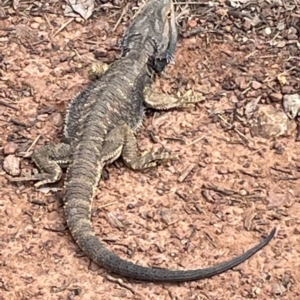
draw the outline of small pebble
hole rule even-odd
[[[40,24],[45,22],[43,18],[39,17],[34,17],[33,19],[35,22]]]
[[[284,41],[279,41],[277,44],[277,48],[282,48],[286,46],[286,42]]]
[[[248,86],[247,81],[246,83],[246,78],[243,76],[239,76],[235,78],[235,82],[237,86],[239,86],[240,89],[243,90],[247,88]]]
[[[48,220],[53,221],[54,220],[58,220],[59,219],[59,215],[57,211],[53,211],[49,213],[48,214]]]
[[[54,125],[59,127],[59,126],[63,125],[64,120],[63,119],[62,115],[59,113],[53,113],[50,115],[50,119],[53,124]]]
[[[38,29],[40,25],[41,24],[35,23],[31,23],[30,26],[32,29]]]
[[[242,196],[246,196],[247,195],[247,191],[243,189],[241,190],[240,191],[240,195]]]
[[[265,33],[268,35],[270,35],[272,32],[270,28],[268,27],[265,28]]]
[[[281,101],[283,97],[281,93],[272,93],[269,95],[272,101],[275,102],[279,102]]]
[[[5,155],[14,154],[18,148],[18,145],[16,143],[12,142],[8,142],[4,147],[3,151]]]
[[[195,20],[191,20],[188,22],[188,26],[191,28],[193,28],[197,26],[197,21]]]
[[[261,83],[257,81],[253,81],[252,84],[252,88],[256,90],[260,88],[261,88],[262,84]]]
[[[15,156],[16,155],[9,155],[4,158],[3,167],[3,168],[9,175],[16,176],[20,175],[20,158]]]
[[[281,90],[283,94],[292,94],[290,93],[294,92],[294,90],[293,86],[283,86]]]

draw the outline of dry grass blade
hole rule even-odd
[[[74,19],[73,18],[69,20],[65,23],[53,34],[52,38],[54,38],[56,36],[70,24],[72,23]]]
[[[113,33],[115,31],[121,22],[123,17],[127,12],[129,7],[129,5],[128,3],[122,11],[120,16],[113,29]]]

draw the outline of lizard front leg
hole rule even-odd
[[[180,97],[155,92],[151,87],[152,86],[147,86],[144,90],[144,102],[147,107],[158,110],[166,110],[176,108],[185,108],[194,107],[196,103],[200,102],[204,100],[204,98],[202,94],[187,95],[187,94]]]
[[[30,181],[38,181],[35,185],[36,189],[37,188],[45,184],[57,182],[61,178],[62,172],[61,166],[66,166],[70,161],[71,152],[71,148],[69,144],[61,143],[53,145],[46,145],[41,147],[34,151],[31,158],[41,172],[37,174],[31,176],[25,177],[15,177],[9,179],[13,182]]]

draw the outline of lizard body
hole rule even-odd
[[[125,260],[111,252],[99,240],[94,232],[91,221],[92,200],[104,166],[121,156],[127,166],[135,170],[153,167],[160,162],[170,158],[170,154],[166,152],[158,153],[148,153],[143,156],[139,156],[135,133],[142,123],[145,106],[158,109],[167,109],[175,107],[185,107],[190,105],[185,99],[174,100],[169,103],[156,101],[156,103],[144,97],[144,89],[147,84],[151,83],[153,74],[162,70],[174,57],[177,37],[173,5],[171,0],[150,0],[144,7],[133,23],[126,32],[122,41],[123,57],[114,63],[72,101],[67,114],[63,142],[56,145],[45,145],[34,152],[32,159],[42,172],[25,180],[39,180],[35,187],[60,180],[62,172],[60,165],[68,164],[65,182],[64,208],[67,224],[74,239],[83,252],[98,264],[110,271],[124,276],[140,280],[164,282],[175,282],[195,280],[213,276],[219,274],[240,264],[269,243],[275,233],[274,229],[267,238],[257,245],[243,254],[231,260],[209,268],[192,270],[172,270],[144,267]]]

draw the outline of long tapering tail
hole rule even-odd
[[[110,271],[126,277],[147,281],[158,282],[180,282],[196,280],[211,277],[226,271],[242,263],[268,244],[275,235],[276,229],[273,229],[269,235],[261,242],[243,254],[230,260],[209,268],[181,271],[145,267],[132,263],[121,258],[110,251],[99,241],[94,232],[91,222],[91,206],[93,195],[93,190],[98,181],[99,175],[99,168],[95,167],[97,162],[90,159],[85,161],[76,161],[69,170],[68,178],[66,183],[65,206],[65,210],[67,222],[72,235],[81,249],[92,259],[98,264]]]

